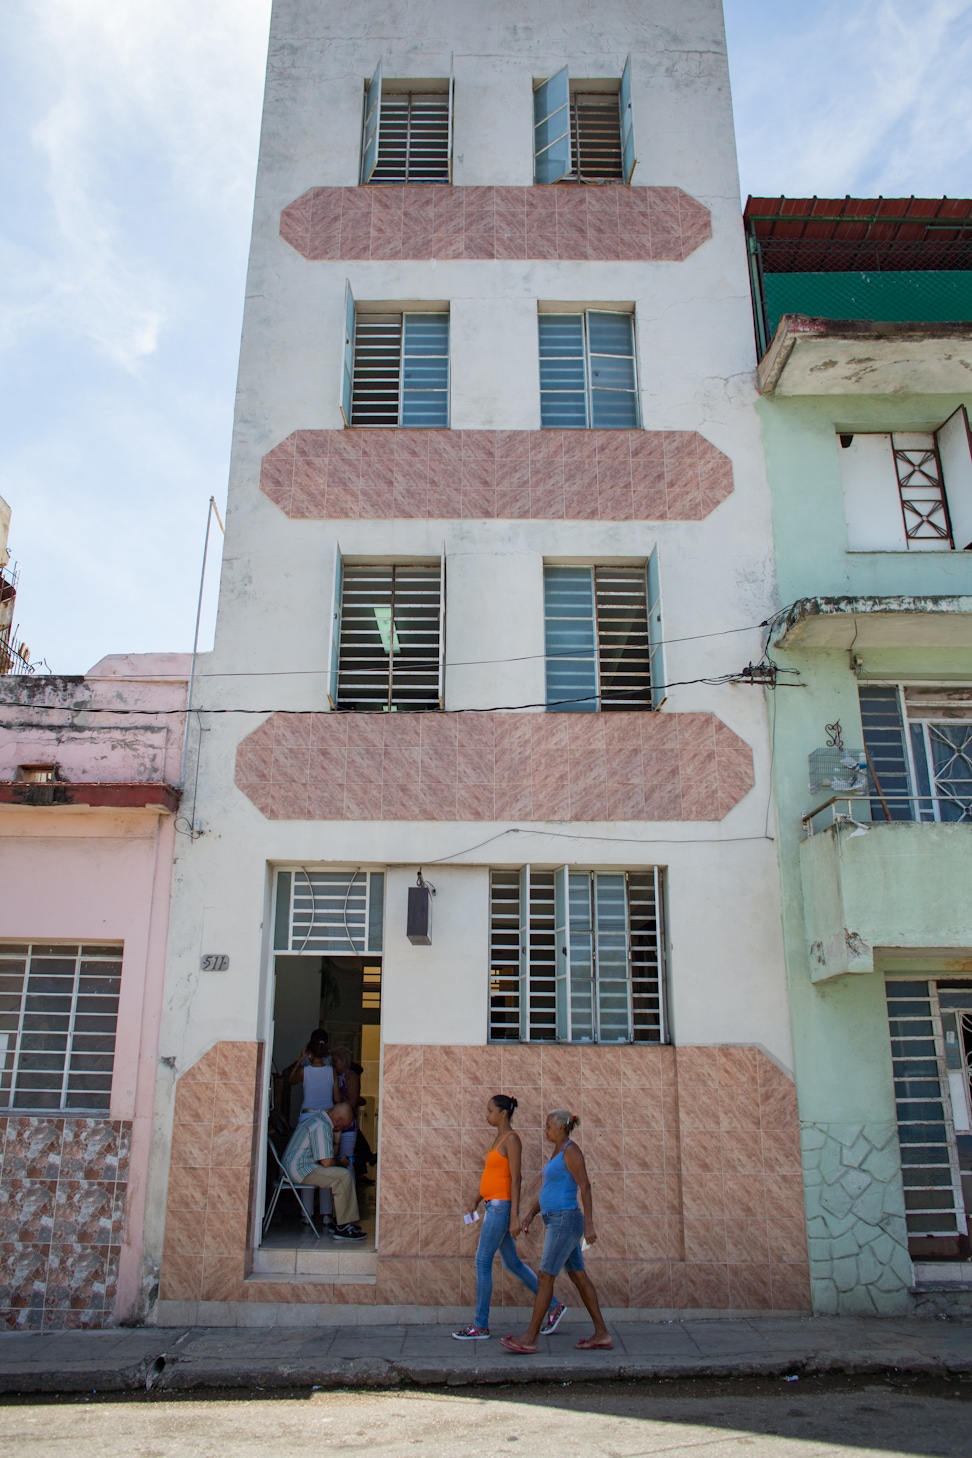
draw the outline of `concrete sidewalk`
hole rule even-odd
[[[685,1321],[618,1323],[611,1352],[577,1352],[573,1343],[586,1326],[565,1324],[556,1335],[543,1341],[537,1357],[517,1357],[505,1351],[496,1336],[487,1342],[461,1343],[452,1340],[448,1328],[424,1325],[317,1327],[111,1329],[103,1332],[0,1333],[0,1392],[103,1392],[154,1388],[178,1390],[207,1387],[394,1387],[405,1383],[458,1385],[532,1381],[622,1380],[667,1377],[781,1376],[829,1373],[868,1374],[890,1371],[939,1375],[972,1373],[972,1320],[810,1318],[690,1319]]]

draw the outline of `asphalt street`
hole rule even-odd
[[[967,1458],[972,1451],[972,1380],[837,1381],[759,1381],[540,1384],[532,1387],[438,1391],[313,1391],[269,1398],[257,1391],[227,1396],[150,1395],[142,1397],[9,1398],[0,1412],[0,1455],[69,1454],[74,1458],[292,1458],[296,1455],[366,1454],[379,1458],[411,1458],[418,1448],[426,1458],[476,1458],[517,1453],[537,1458],[640,1458],[645,1455],[704,1453],[705,1458],[881,1458],[902,1455],[941,1455],[945,1458]]]

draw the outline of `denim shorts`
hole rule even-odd
[[[585,1270],[580,1244],[584,1228],[584,1213],[578,1208],[566,1210],[552,1211],[542,1215],[546,1229],[543,1250],[539,1268],[541,1272],[555,1276],[562,1270],[569,1272]]]

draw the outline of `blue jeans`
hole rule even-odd
[[[573,1271],[583,1271],[585,1267],[580,1247],[584,1229],[584,1216],[579,1207],[567,1210],[554,1210],[543,1215],[546,1231],[540,1268],[543,1273],[557,1276],[562,1269],[569,1273]]]
[[[537,1276],[520,1258],[509,1230],[511,1201],[491,1200],[486,1202],[476,1259],[477,1287],[477,1306],[474,1323],[477,1328],[488,1329],[492,1291],[492,1268],[495,1255],[498,1251],[506,1268],[524,1284],[535,1298],[538,1288]],[[551,1299],[551,1309],[558,1303]]]

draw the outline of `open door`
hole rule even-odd
[[[962,404],[936,432],[936,436],[954,548],[958,550],[972,550],[972,439],[966,407]]]

